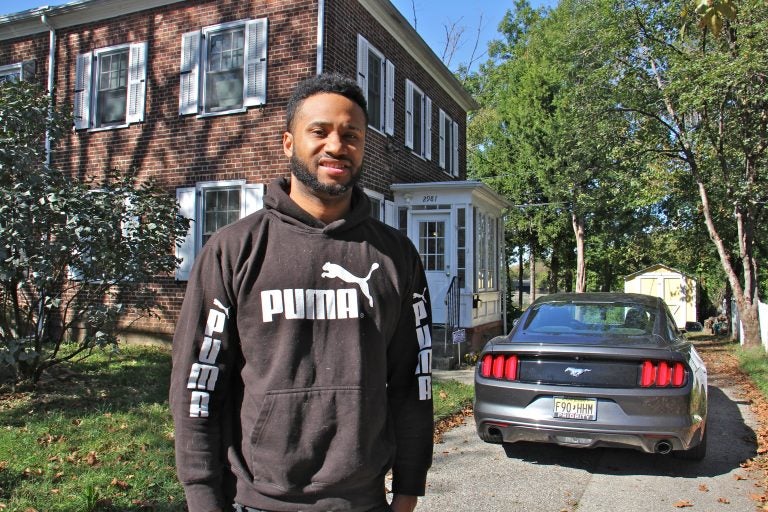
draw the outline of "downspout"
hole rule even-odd
[[[325,0],[318,0],[318,10],[317,33],[317,57],[316,66],[318,75],[322,73],[324,64],[323,60],[324,54],[324,27],[325,5]]]
[[[46,14],[41,14],[41,22],[49,28],[49,51],[48,74],[48,94],[50,99],[49,112],[49,121],[53,116],[53,103],[54,99],[53,95],[55,75],[55,60],[56,38],[56,33],[54,28],[49,22]],[[50,130],[46,128],[45,144],[46,160],[46,166],[49,167],[51,163],[51,151],[52,153]]]

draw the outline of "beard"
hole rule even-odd
[[[356,172],[352,174],[349,182],[345,184],[326,184],[319,181],[317,175],[312,173],[307,165],[295,155],[290,157],[290,166],[291,174],[303,184],[316,193],[320,193],[330,196],[340,196],[351,190],[358,182],[362,173],[362,166]]]

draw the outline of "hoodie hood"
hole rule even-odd
[[[344,217],[327,224],[316,218],[303,209],[289,197],[291,178],[283,177],[274,180],[268,185],[264,200],[264,207],[272,213],[280,217],[284,222],[294,225],[320,230],[326,233],[346,231],[353,228],[363,222],[370,219],[370,202],[366,194],[357,185],[353,189],[350,209]]]

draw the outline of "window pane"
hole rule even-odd
[[[222,227],[239,219],[240,215],[240,189],[239,188],[221,189],[206,189],[204,193],[203,216],[203,243],[204,245],[213,233]]]
[[[244,80],[243,68],[244,52],[244,28],[214,33],[209,38],[205,82],[205,112],[216,112],[242,108]]]
[[[381,110],[382,96],[382,81],[383,79],[381,70],[382,66],[382,60],[374,53],[369,51],[368,64],[368,107],[369,121],[370,125],[378,129],[382,127],[382,114]]]
[[[423,96],[416,91],[414,91],[413,98],[413,128],[414,148],[414,152],[420,155],[423,155]]]
[[[128,49],[101,55],[98,60],[97,121],[98,126],[121,124],[125,122],[126,114],[128,62]]]

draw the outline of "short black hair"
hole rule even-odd
[[[304,80],[298,84],[290,97],[287,105],[286,122],[286,130],[290,132],[297,111],[304,100],[316,94],[325,93],[329,93],[338,94],[349,99],[361,107],[364,113],[367,125],[368,119],[367,104],[364,93],[354,80],[339,73],[332,72],[320,74]]]

